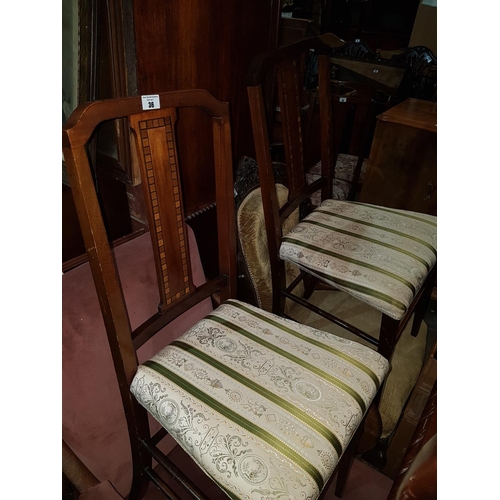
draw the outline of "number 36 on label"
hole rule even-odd
[[[159,109],[160,108],[160,104],[159,95],[143,95],[141,96],[142,102],[142,109],[145,110]]]

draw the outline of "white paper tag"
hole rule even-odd
[[[378,74],[379,72],[379,70],[378,69],[374,69],[373,72],[374,74]]]
[[[160,108],[160,104],[159,95],[143,95],[141,96],[142,102],[142,109],[145,110],[159,109]]]
[[[355,38],[355,43],[360,43],[361,40],[358,38],[356,40]]]
[[[347,102],[347,98],[345,97],[339,97],[339,102]]]

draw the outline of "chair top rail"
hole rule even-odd
[[[309,50],[313,50],[318,54],[322,54],[326,55],[330,54],[330,47],[323,42],[317,37],[311,37],[283,47],[281,47],[256,57],[253,61],[246,77],[246,86],[256,86],[261,85],[270,69],[277,63],[292,57],[301,52]]]
[[[146,111],[143,106],[143,96],[135,96],[115,99],[100,100],[82,104],[75,109],[63,128],[63,147],[75,147],[84,146],[89,140],[97,125],[104,121],[120,118]],[[157,94],[160,102],[160,108],[172,108],[199,107],[205,109],[211,116],[220,118],[224,121],[229,121],[229,104],[218,100],[208,91],[201,89],[192,89],[177,91],[165,92]]]

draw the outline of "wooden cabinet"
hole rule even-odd
[[[393,208],[397,208],[435,215],[437,211],[437,108],[436,103],[411,98],[377,116],[377,123],[370,153],[369,166],[360,194],[359,201]]]

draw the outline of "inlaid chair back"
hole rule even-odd
[[[141,449],[142,440],[149,437],[147,412],[130,393],[129,387],[136,373],[138,364],[136,351],[157,332],[199,302],[217,293],[222,301],[236,296],[236,254],[230,125],[228,104],[220,101],[204,90],[187,90],[160,94],[151,99],[135,97],[98,101],[78,107],[63,128],[63,151],[74,198],[113,358],[130,435],[134,467],[139,463],[143,470],[151,461]],[[123,292],[106,232],[97,196],[87,152],[87,146],[98,126],[104,121],[127,117],[134,137],[141,173],[157,275],[159,297],[158,312],[132,331]],[[194,286],[190,266],[188,242],[176,144],[176,123],[178,109],[197,107],[206,111],[213,118],[213,134],[219,257],[219,276],[198,287]],[[134,481],[143,474],[134,470]],[[154,109],[147,108],[150,102]]]

